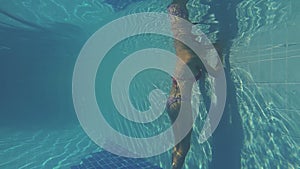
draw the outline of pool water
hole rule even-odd
[[[298,31],[300,27],[300,3],[296,0],[190,0],[187,6],[189,11],[190,19],[195,25],[194,33],[201,29],[213,43],[217,43],[224,48],[225,69],[228,88],[228,95],[225,109],[221,122],[211,138],[203,143],[198,142],[207,111],[207,103],[211,90],[204,93],[193,89],[193,109],[199,113],[193,128],[191,149],[186,158],[184,169],[212,169],[223,168],[227,169],[278,168],[300,169],[300,98],[300,77],[297,73],[300,62],[300,35]],[[116,0],[83,0],[65,1],[51,0],[47,1],[15,0],[8,1],[0,0],[0,107],[0,168],[67,168],[80,164],[82,160],[90,154],[102,151],[84,132],[77,119],[72,100],[72,75],[74,66],[80,50],[87,39],[97,30],[114,19],[137,12],[165,12],[171,1],[143,0],[120,1]],[[113,127],[122,133],[134,137],[149,137],[164,131],[171,125],[166,112],[155,122],[143,125],[131,123],[118,114],[111,101],[108,86],[115,67],[129,54],[140,49],[155,47],[173,51],[172,40],[167,38],[153,35],[141,35],[124,40],[109,52],[98,71],[96,81],[96,95],[105,117]],[[149,106],[148,95],[151,90],[158,88],[167,94],[171,85],[170,76],[163,72],[155,70],[146,70],[137,75],[133,81],[130,90],[132,103],[138,109],[145,111]],[[153,164],[165,169],[170,168],[171,151],[146,159]],[[210,81],[199,82],[200,89]]]

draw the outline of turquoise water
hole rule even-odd
[[[221,38],[221,46],[225,47],[226,70],[228,89],[227,105],[222,120],[213,136],[206,143],[200,143],[198,139],[206,114],[206,106],[207,96],[194,89],[193,106],[200,102],[200,107],[192,107],[201,114],[195,122],[192,138],[192,146],[185,163],[184,169],[213,168],[300,168],[300,120],[300,77],[297,72],[300,63],[299,34],[300,23],[299,2],[295,0],[243,0],[210,0],[205,1],[189,0],[188,7],[191,22],[200,23],[195,26],[195,35],[199,27],[214,42]],[[91,141],[81,128],[74,112],[72,100],[72,75],[77,56],[84,42],[98,29],[114,19],[133,13],[150,11],[165,12],[170,1],[147,0],[118,2],[109,0],[105,2],[93,0],[59,1],[1,0],[0,13],[0,102],[0,168],[66,168],[79,163],[84,156],[102,150]],[[112,126],[125,134],[136,137],[147,137],[163,131],[170,125],[166,113],[154,123],[143,125],[129,123],[120,117],[109,101],[109,94],[103,86],[109,85],[109,79],[114,67],[127,55],[139,49],[154,47],[172,50],[171,40],[157,36],[140,36],[124,41],[111,50],[98,73],[96,81],[96,93],[98,101],[105,100],[104,108],[105,116]],[[134,105],[142,111],[150,106],[147,98],[149,91],[159,88],[168,93],[171,83],[169,76],[159,71],[149,70],[140,73],[134,80],[131,87],[131,98]],[[150,158],[150,161],[164,168],[170,168],[171,155],[169,151],[161,155]],[[200,83],[200,88],[205,84]],[[209,84],[208,80],[204,83]]]

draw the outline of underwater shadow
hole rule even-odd
[[[214,14],[216,19],[220,23],[215,27],[211,27],[211,33],[218,29],[216,48],[222,57],[225,65],[225,72],[227,84],[227,94],[226,103],[223,115],[219,124],[212,136],[212,160],[209,166],[210,169],[241,169],[241,151],[244,137],[243,134],[242,120],[239,111],[238,104],[236,96],[236,89],[231,72],[230,57],[230,49],[232,45],[234,39],[237,35],[238,31],[238,25],[236,17],[236,6],[242,1],[238,0],[216,0],[209,3],[210,7],[208,13],[204,18]],[[205,103],[207,108],[209,108],[209,97],[205,90],[204,78],[199,84],[201,92],[204,96]]]

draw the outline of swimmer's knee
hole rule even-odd
[[[169,116],[172,122],[174,122],[177,117],[178,116],[181,104],[180,102],[173,102],[175,103],[168,104],[166,109]]]

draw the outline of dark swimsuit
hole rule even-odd
[[[170,96],[168,99],[167,104],[167,108],[170,109],[170,106],[175,103],[183,101],[188,100],[187,98],[182,98],[182,96],[180,95],[176,96]],[[172,79],[172,86],[176,88],[179,88],[177,81],[178,80],[193,81],[194,79],[178,79],[176,80],[173,76]],[[199,70],[199,72],[195,77],[195,80],[198,81],[200,79],[202,70]]]

